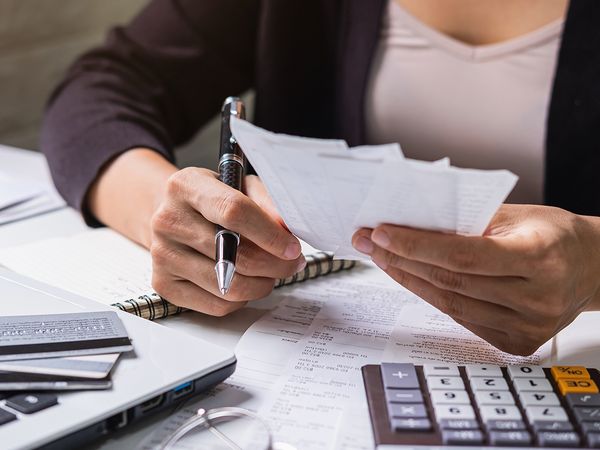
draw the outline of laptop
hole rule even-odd
[[[208,389],[222,381],[234,372],[236,361],[233,352],[122,311],[117,311],[133,343],[134,351],[122,355],[111,373],[113,385],[109,390],[93,391],[32,393],[36,395],[55,395],[57,402],[38,411],[25,414],[10,407],[12,394],[4,393],[0,398],[0,441],[3,450],[36,448],[57,449],[80,448],[87,443],[143,419]],[[115,310],[110,307],[19,275],[0,267],[0,315],[52,314],[90,311]]]

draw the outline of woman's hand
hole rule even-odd
[[[503,351],[521,355],[528,355],[576,318],[579,313],[587,309],[599,309],[600,263],[600,219],[576,215],[554,207],[523,205],[503,205],[482,237],[470,237],[411,229],[392,225],[382,225],[373,230],[361,229],[353,235],[353,244],[356,249],[371,256],[374,262],[395,280],[464,326]]]
[[[150,149],[139,148],[130,150],[115,158],[101,173],[89,192],[87,206],[98,220],[151,250],[153,265],[153,288],[162,296],[177,305],[213,315],[222,316],[241,308],[247,301],[264,297],[272,290],[276,278],[288,277],[304,267],[305,261],[301,253],[300,243],[284,226],[260,180],[254,176],[245,177],[245,195],[218,181],[216,173],[206,169],[190,168],[179,170],[162,156]],[[214,269],[215,245],[215,222],[241,234],[236,263],[236,273],[230,291],[223,297],[218,288]]]
[[[223,316],[244,306],[247,301],[262,298],[269,294],[273,288],[275,279],[287,277],[302,269],[306,263],[301,253],[300,243],[282,224],[261,181],[255,176],[247,176],[244,182],[246,195],[233,189],[218,181],[216,173],[205,169],[189,168],[178,171],[169,178],[163,199],[152,219],[152,240],[150,246],[153,263],[153,286],[160,295],[177,305],[218,316]],[[224,296],[219,292],[215,271],[215,224],[219,224],[228,229],[240,233],[241,239],[237,254],[236,271],[230,291]]]

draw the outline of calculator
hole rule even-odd
[[[569,448],[600,448],[600,371],[580,366],[556,366],[549,368],[537,366],[458,365],[440,364],[383,363],[379,365],[366,365],[362,369],[372,427],[377,449],[435,448],[440,450],[470,446],[486,447]]]

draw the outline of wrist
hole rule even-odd
[[[94,183],[89,192],[88,199],[90,211],[103,223],[148,248],[151,241],[151,220],[152,216],[162,200],[168,178],[178,170],[175,166],[158,153],[149,149],[134,149],[125,152],[114,159],[102,172]]]
[[[583,241],[584,246],[588,277],[593,281],[594,285],[593,292],[587,305],[584,311],[596,311],[600,310],[600,217],[590,216],[579,216],[586,224],[588,238]]]

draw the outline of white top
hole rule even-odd
[[[542,203],[545,148],[545,134],[547,113],[564,19],[559,19],[530,33],[495,44],[478,46],[468,45],[433,29],[409,13],[394,0],[390,0],[384,19],[367,89],[365,106],[367,139],[370,144],[399,142],[407,157],[425,160],[434,160],[448,156],[456,166],[486,169],[507,169],[517,174],[520,179],[508,201],[520,203]]]

